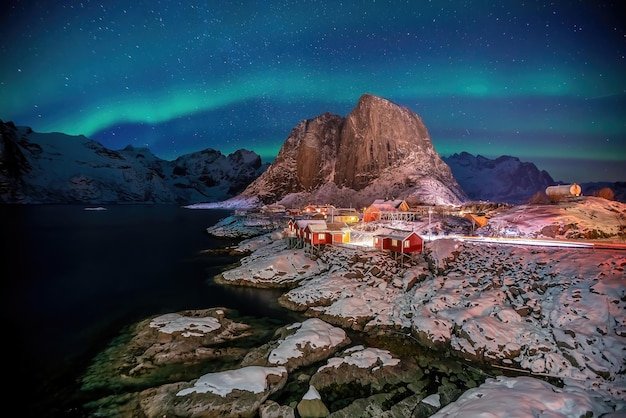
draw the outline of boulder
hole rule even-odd
[[[321,418],[326,417],[331,413],[328,409],[321,399],[321,398],[315,387],[311,386],[310,385],[309,389],[297,406],[297,410],[301,418]]]
[[[315,374],[311,377],[310,384],[317,388],[323,394],[328,405],[333,409],[341,409],[348,403],[360,398],[365,398],[375,394],[394,392],[409,387],[420,392],[430,381],[424,377],[424,373],[412,356],[402,359],[394,358],[389,351],[375,348],[365,348],[361,345],[350,348],[339,355],[328,360],[326,365],[319,368]]]
[[[317,318],[309,318],[303,322],[289,325],[278,330],[275,335],[279,338],[249,352],[242,362],[242,365],[278,365],[285,366],[290,372],[304,366],[326,359],[351,342],[343,329],[331,325]]]
[[[146,390],[140,393],[140,400],[141,410],[147,418],[168,416],[185,417],[216,416],[243,417],[253,417],[257,416],[260,405],[272,394],[284,387],[288,376],[285,367],[264,367],[252,366],[239,369],[215,373],[209,373],[192,382],[170,384]]]
[[[224,308],[214,308],[203,310],[191,310],[157,316],[142,321],[132,327],[105,351],[99,354],[82,379],[82,390],[96,390],[100,388],[108,388],[114,385],[148,387],[185,380],[190,380],[198,375],[198,370],[210,362],[219,362],[222,369],[230,363],[235,364],[240,362],[248,351],[243,348],[223,346],[225,342],[234,341],[254,336],[258,333],[250,325],[233,321],[227,317],[228,310]]]
[[[285,405],[281,405],[274,401],[268,400],[261,405],[259,409],[259,418],[295,418],[295,411],[293,407]]]

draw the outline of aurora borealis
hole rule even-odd
[[[441,156],[463,151],[490,157],[513,155],[547,170],[556,181],[626,181],[626,30],[619,2],[587,1],[335,1],[132,1],[8,1],[0,27],[0,118],[39,131],[86,135],[115,150],[127,145],[148,146],[157,156],[167,159],[209,147],[228,153],[243,148],[254,150],[267,161],[272,160],[296,123],[326,112],[347,116],[363,93],[375,94],[407,107],[422,117]]]

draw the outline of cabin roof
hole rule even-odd
[[[326,225],[328,230],[331,231],[342,231],[348,229],[349,229],[346,223],[344,222],[336,222],[332,223],[327,223]]]
[[[358,211],[354,208],[337,208],[333,211],[335,215],[340,214],[358,214]]]
[[[410,236],[414,234],[420,238],[422,238],[414,231],[408,231],[402,232],[398,231],[400,232],[394,232],[383,234],[378,234],[374,236],[385,239],[386,238],[390,239],[394,239],[402,241],[407,240]]]
[[[306,226],[313,232],[323,232],[327,230],[327,226],[325,222],[321,223],[311,223]]]
[[[321,223],[326,224],[325,220],[321,219],[301,219],[296,221],[297,226],[302,229],[306,228],[307,225],[312,224],[319,224]]]
[[[377,199],[369,206],[372,206],[380,210],[386,211],[393,210],[397,210],[405,201],[400,199],[392,200]]]

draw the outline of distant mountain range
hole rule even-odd
[[[217,150],[209,149],[181,156],[173,161],[162,160],[145,148],[127,147],[121,150],[111,150],[83,136],[71,136],[60,133],[37,133],[28,128],[0,121],[0,203],[74,203],[79,204],[164,203],[188,204],[219,201],[226,207],[257,206],[269,203],[280,203],[288,207],[301,206],[311,203],[326,203],[344,207],[363,207],[380,198],[404,199],[411,204],[457,204],[472,200],[518,204],[527,202],[533,195],[556,183],[546,171],[541,171],[532,163],[507,155],[494,160],[464,152],[443,158],[435,151],[426,127],[418,115],[383,98],[365,94],[346,118],[328,113],[301,122],[292,130],[272,164],[262,164],[260,157],[252,151],[239,150],[225,157]],[[592,194],[604,186],[614,189],[616,200],[624,201],[626,183],[582,183],[583,194]]]
[[[148,149],[129,146],[121,150],[111,150],[83,136],[70,136],[59,133],[37,133],[26,127],[16,127],[13,123],[0,121],[0,203],[47,203],[106,204],[129,203],[171,203],[184,204],[196,202],[225,200],[240,192],[267,168],[255,152],[239,150],[227,156],[222,155],[219,151],[208,149],[182,156],[173,161],[166,161],[157,157]]]

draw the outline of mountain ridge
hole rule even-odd
[[[71,136],[60,133],[38,133],[27,127],[17,127],[11,122],[0,122],[0,203],[71,203],[94,204],[135,203],[169,203],[184,204],[211,203],[218,207],[255,207],[270,203],[279,203],[291,208],[314,203],[323,203],[346,207],[365,207],[376,199],[404,199],[413,204],[459,204],[471,199],[516,204],[527,203],[535,193],[545,191],[547,186],[557,184],[546,171],[512,156],[501,156],[494,160],[465,151],[443,158],[436,152],[427,129],[419,115],[386,99],[365,93],[345,118],[328,112],[300,122],[292,129],[273,162],[264,164],[255,152],[242,149],[226,156],[213,149],[202,150],[168,161],[158,158],[146,147],[128,146],[120,150],[111,150],[83,136]],[[615,200],[626,201],[626,182],[581,184],[584,194],[590,195],[607,186],[615,191]]]
[[[181,156],[172,161],[163,160],[155,156],[148,148],[128,146],[120,150],[110,150],[98,142],[82,136],[72,136],[59,133],[38,133],[27,127],[17,127],[11,122],[0,122],[0,203],[72,203],[95,204],[136,203],[170,203],[183,204],[226,199],[235,195],[242,190],[266,168],[256,153],[242,149],[225,156],[216,150],[208,149]]]
[[[507,203],[518,204],[528,202],[536,192],[543,192],[547,187],[556,183],[547,171],[538,169],[533,163],[523,162],[517,157],[504,155],[494,159],[486,158],[479,154],[475,156],[467,152],[461,152],[442,158],[450,167],[455,177],[470,199],[486,201],[502,201]]]

